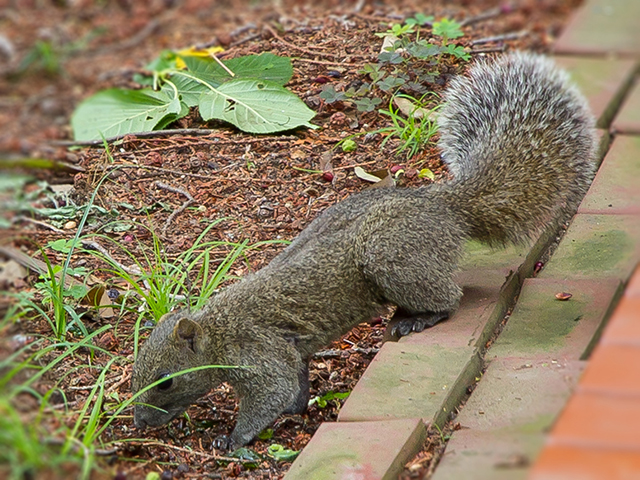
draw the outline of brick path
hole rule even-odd
[[[495,251],[471,242],[459,279],[466,293],[459,311],[450,319],[420,334],[385,343],[342,408],[336,423],[322,425],[286,475],[285,479],[393,479],[422,446],[428,422],[442,427],[455,411],[462,428],[454,432],[433,478],[437,480],[460,479],[640,479],[640,268],[633,272],[640,259],[640,104],[640,0],[586,0],[555,45],[555,58],[570,74],[589,100],[601,130],[602,165],[572,224],[549,259],[544,253],[555,240],[551,231],[543,234],[533,246]],[[507,324],[488,350],[485,346],[510,308],[514,307]],[[545,268],[533,279],[532,268],[539,259],[545,260]],[[478,380],[477,387],[457,413],[469,387]],[[566,302],[555,299],[558,292],[572,293]]]

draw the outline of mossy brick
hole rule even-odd
[[[449,397],[451,389],[458,385],[457,380],[461,373],[466,371],[469,363],[474,361],[473,349],[467,347],[459,348],[450,348],[435,346],[427,348],[419,344],[406,344],[387,342],[382,347],[365,372],[342,407],[338,417],[338,421],[345,422],[413,418],[423,418],[429,420],[439,415],[442,407]]]
[[[558,53],[603,55],[609,56],[613,54],[626,55],[637,57],[640,53],[640,31],[638,20],[640,16],[640,2],[633,0],[587,0],[570,20],[554,46],[554,51]]]
[[[397,479],[405,463],[411,459],[422,446],[426,433],[425,427],[421,419],[404,419],[400,420],[369,422],[323,423],[284,477],[287,480],[321,480],[364,479]]]
[[[416,348],[428,365],[443,365],[437,370],[445,376],[435,378],[415,365],[421,378],[415,379],[410,384],[396,378],[398,370],[384,361],[384,356],[375,359],[341,410],[339,418],[343,420],[361,420],[367,418],[387,418],[386,415],[423,416],[440,425],[445,423],[450,414],[467,394],[467,388],[475,382],[481,372],[482,362],[479,353],[492,335],[498,323],[502,320],[518,291],[523,278],[532,268],[540,253],[550,241],[551,233],[545,231],[531,247],[491,248],[476,242],[469,242],[466,246],[466,252],[457,281],[463,288],[464,295],[459,309],[451,318],[423,332],[401,338],[399,344]],[[405,395],[396,395],[396,389],[389,390],[389,386],[398,383],[409,392]],[[393,355],[383,348],[381,355]],[[394,395],[387,400],[388,391],[393,391]],[[435,351],[437,359],[431,359]],[[423,403],[414,403],[417,398]]]
[[[492,335],[498,323],[502,320],[525,278],[531,274],[535,263],[556,234],[550,230],[541,234],[535,242],[527,246],[509,246],[505,248],[493,248],[476,241],[467,242],[456,281],[463,289],[463,296],[459,307],[449,320],[441,322],[423,332],[403,337],[399,342],[420,344],[428,347],[432,345],[457,347],[470,346],[482,348]]]
[[[589,214],[631,214],[640,215],[640,137],[622,135],[615,138],[587,194],[580,205],[578,212]]]
[[[632,215],[613,215],[579,214],[574,217],[571,225],[550,260],[537,277],[542,278],[575,279],[594,279],[611,277],[626,281],[630,276],[635,266],[640,259],[640,217]]]
[[[640,135],[640,83],[636,83],[630,95],[625,100],[624,104],[612,123],[612,128],[615,133],[630,134]]]
[[[569,397],[583,370],[585,362],[576,360],[564,362],[553,362],[546,354],[519,358],[500,358],[491,362],[481,380],[457,418],[461,428],[453,432],[441,461],[432,479],[437,480],[459,479],[489,480],[526,479],[528,467],[542,449],[546,434]]]
[[[616,279],[580,280],[563,280],[536,278],[526,280],[515,308],[505,327],[488,352],[486,358],[524,357],[539,354],[547,355],[556,360],[585,358],[585,352],[589,352],[594,339],[613,309],[622,291],[622,283]],[[556,295],[566,293],[572,296],[567,300],[557,300]]]
[[[587,99],[594,115],[597,120],[597,126],[601,128],[608,128],[625,95],[629,89],[636,69],[636,62],[632,60],[620,59],[607,59],[557,56],[555,59],[558,65],[567,70],[570,74],[572,79]]]

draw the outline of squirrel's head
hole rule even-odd
[[[165,380],[142,393],[136,400],[134,411],[134,423],[137,428],[163,425],[184,412],[186,408],[208,392],[212,386],[212,369],[203,369],[182,374],[171,378],[167,378],[172,374],[195,367],[207,365],[205,333],[200,324],[188,318],[184,312],[173,312],[162,317],[143,346],[141,347],[133,368],[132,381],[132,393],[136,393],[153,383],[164,378]]]

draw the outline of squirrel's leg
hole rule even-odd
[[[286,414],[301,414],[305,412],[308,406],[309,399],[310,395],[309,390],[310,386],[309,379],[308,360],[300,370],[298,374],[298,380],[299,390],[294,403],[283,412]]]
[[[232,450],[248,443],[263,430],[274,422],[278,416],[288,410],[299,408],[299,404],[305,395],[309,396],[308,379],[308,372],[296,351],[294,355],[289,351],[272,348],[268,359],[263,356],[260,361],[256,360],[259,356],[253,356],[254,361],[242,362],[248,365],[253,364],[252,368],[229,370],[229,382],[234,388],[240,400],[238,414],[235,428],[229,437],[223,435],[216,438],[213,445],[219,449]],[[303,371],[306,384],[300,386]]]
[[[384,301],[400,307],[392,320],[390,333],[396,338],[407,335],[412,332],[419,332],[447,318],[457,309],[462,293],[461,289],[454,280],[456,265],[455,255],[432,250],[422,253],[417,245],[413,249],[398,239],[395,244],[387,241],[386,245],[399,245],[395,249],[375,257],[369,256],[372,260],[366,265],[364,272],[368,279],[377,286],[380,295]]]

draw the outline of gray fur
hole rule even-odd
[[[453,181],[416,189],[373,189],[356,194],[326,210],[266,267],[232,285],[214,297],[204,309],[196,313],[176,312],[162,320],[142,347],[133,371],[132,386],[134,393],[157,379],[160,374],[206,364],[238,365],[252,368],[224,370],[209,369],[176,378],[168,391],[151,389],[139,401],[166,408],[166,415],[147,406],[136,405],[134,416],[136,426],[161,425],[182,412],[189,404],[220,382],[229,382],[241,399],[236,427],[229,440],[218,444],[227,447],[244,445],[282,413],[303,411],[308,399],[307,363],[312,354],[356,325],[378,315],[387,304],[395,304],[408,317],[399,333],[418,331],[454,312],[462,294],[453,277],[467,237],[498,244],[525,241],[556,217],[572,212],[588,187],[595,168],[596,140],[593,119],[582,97],[548,59],[530,54],[514,54],[472,67],[467,78],[455,79],[448,89],[439,122],[443,158],[454,175]],[[196,332],[193,338],[186,342],[184,332]]]

